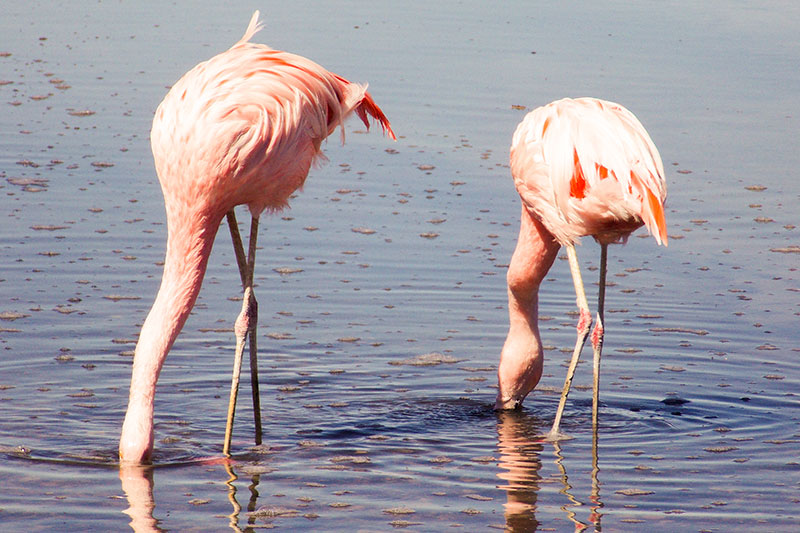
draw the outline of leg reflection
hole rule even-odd
[[[591,523],[594,524],[596,531],[601,531],[601,522],[602,514],[601,509],[603,505],[600,499],[599,466],[598,463],[598,424],[595,416],[593,427],[592,450],[592,486],[590,500],[592,504],[590,518]]]
[[[505,509],[506,531],[517,532],[535,531],[539,525],[535,512],[540,485],[541,453],[543,449],[544,438],[537,435],[538,423],[534,418],[519,411],[498,411],[498,448],[500,456],[499,466],[502,470],[496,475],[507,483],[497,487],[506,490],[507,498]]]
[[[562,506],[562,510],[567,514],[567,518],[575,525],[575,531],[585,531],[591,524],[595,531],[602,531],[601,522],[602,514],[601,509],[603,505],[600,499],[600,490],[598,458],[598,439],[597,424],[593,427],[592,450],[591,491],[589,500],[591,504],[589,511],[588,524],[578,520],[574,509],[585,505],[571,494],[572,489],[563,460],[560,443],[553,442],[555,461],[561,475],[562,488],[559,492],[568,498],[570,503]]]
[[[236,497],[237,489],[234,483],[238,478],[231,463],[225,463],[225,468],[229,478],[226,482],[228,489],[228,498],[233,510],[229,516],[229,527],[233,530],[239,532],[246,532],[254,530],[255,522],[255,516],[253,513],[256,509],[259,494],[257,488],[260,481],[260,474],[255,474],[251,479],[251,483],[248,487],[250,494],[249,501],[247,507],[247,527],[243,530],[239,525],[239,515],[242,511],[242,507],[238,502]]]
[[[560,444],[557,441],[553,443],[554,448],[555,462],[561,475],[562,488],[559,492],[568,498],[570,503],[563,506],[560,508],[567,514],[567,518],[575,525],[575,531],[583,531],[589,526],[577,519],[576,513],[572,508],[584,505],[571,494],[572,487],[569,482],[569,478],[565,467],[563,463],[563,457]]]

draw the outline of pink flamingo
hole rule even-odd
[[[138,463],[150,461],[153,447],[153,419],[156,382],[165,359],[193,307],[202,282],[213,241],[223,218],[227,215],[244,290],[242,311],[235,323],[236,354],[223,453],[228,454],[235,407],[241,357],[248,331],[250,335],[251,366],[257,443],[261,441],[255,352],[257,307],[252,288],[258,222],[261,212],[286,208],[290,195],[303,185],[312,163],[321,156],[320,145],[354,111],[369,128],[368,114],[379,123],[388,137],[395,138],[388,120],[366,90],[366,85],[354,84],[302,57],[248,42],[261,27],[256,10],[243,37],[228,50],[194,67],[173,86],[156,111],[151,134],[151,146],[165,201],[168,235],[163,277],[155,302],[143,325],[135,351],[128,408],[122,428],[119,449],[121,462]],[[240,204],[246,204],[252,217],[248,255],[246,259],[233,210]]]
[[[668,244],[664,208],[666,193],[663,165],[656,147],[637,118],[621,105],[592,98],[561,99],[530,112],[519,125],[513,137],[510,155],[511,172],[522,203],[520,235],[507,272],[510,327],[502,352],[498,372],[499,389],[495,409],[518,408],[540,379],[543,367],[543,356],[538,326],[538,289],[562,245],[566,247],[580,312],[577,339],[550,436],[553,440],[560,437],[559,425],[580,353],[589,334],[591,319],[574,245],[582,236],[593,236],[601,247],[597,321],[591,337],[594,355],[593,408],[593,427],[597,427],[599,392],[599,368],[602,349],[607,247],[611,243],[625,242],[631,233],[644,224],[659,244]]]

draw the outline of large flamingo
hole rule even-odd
[[[258,220],[262,212],[286,208],[290,194],[302,186],[312,163],[320,154],[320,144],[354,111],[368,127],[368,114],[380,123],[385,133],[395,139],[389,121],[366,90],[366,85],[354,84],[302,57],[248,42],[261,27],[256,10],[243,37],[228,50],[194,67],[174,85],[156,111],[151,133],[151,146],[165,201],[168,235],[162,282],[152,308],[143,325],[135,351],[129,401],[119,444],[120,460],[128,464],[150,461],[153,447],[153,404],[157,379],[167,355],[195,303],[203,279],[212,244],[223,217],[227,215],[244,289],[242,312],[235,322],[236,352],[224,450],[228,454],[242,353],[248,331],[250,335],[251,362],[257,442],[260,438],[255,352],[257,306],[252,289]],[[248,254],[246,259],[232,209],[241,204],[248,206],[252,219]]]
[[[594,236],[601,248],[597,320],[592,335],[594,358],[593,407],[593,427],[597,425],[600,357],[602,349],[607,247],[609,243],[624,242],[631,233],[644,224],[659,244],[668,244],[664,208],[666,193],[663,165],[656,147],[637,118],[621,105],[592,98],[561,99],[530,112],[519,125],[513,137],[510,155],[511,172],[522,203],[520,235],[507,272],[510,326],[502,352],[498,373],[499,389],[496,401],[496,409],[518,408],[542,375],[543,357],[538,325],[538,289],[562,245],[566,247],[580,311],[577,339],[550,436],[555,439],[559,437],[559,425],[580,353],[589,334],[591,319],[574,245],[583,236]]]

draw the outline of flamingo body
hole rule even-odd
[[[120,440],[120,458],[127,463],[149,461],[153,446],[153,404],[156,382],[166,356],[189,315],[200,290],[212,244],[223,217],[237,205],[247,205],[255,222],[264,210],[276,210],[287,206],[290,195],[302,186],[313,162],[321,156],[320,145],[354,111],[369,128],[368,114],[379,122],[386,134],[395,139],[388,120],[366,90],[366,85],[352,83],[303,57],[248,42],[260,28],[256,10],[243,37],[228,50],[194,67],[173,86],[155,112],[151,135],[151,147],[166,206],[168,237],[162,282],[154,304],[142,328],[134,357],[129,403]]]
[[[522,203],[520,236],[507,273],[510,324],[498,371],[499,389],[496,402],[497,409],[517,408],[537,384],[542,374],[543,358],[538,323],[538,289],[562,245],[567,247],[580,311],[577,342],[552,434],[557,436],[558,425],[580,351],[588,335],[591,321],[574,247],[582,236],[593,236],[601,246],[601,288],[598,300],[598,317],[592,340],[595,356],[595,397],[603,332],[602,321],[607,244],[624,242],[634,230],[645,225],[659,244],[668,244],[664,207],[666,188],[663,165],[658,151],[644,128],[634,115],[619,104],[593,98],[560,99],[534,110],[525,117],[514,133],[510,153],[511,172]]]
[[[641,124],[631,112],[618,104],[593,98],[561,99],[534,110],[525,117],[514,132],[510,154],[511,170],[515,185],[523,203],[546,228],[561,245],[574,244],[583,236],[591,235],[601,242],[623,242],[632,231],[645,224],[660,245],[667,240],[663,203],[666,197],[663,165],[656,147]]]

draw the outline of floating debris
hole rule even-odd
[[[303,269],[298,268],[286,267],[278,267],[273,269],[273,271],[277,272],[278,274],[285,275],[293,274],[303,272]]]
[[[393,515],[406,515],[415,513],[416,511],[412,509],[405,507],[398,507],[394,508],[382,509],[382,513]]]
[[[738,450],[740,449],[738,447],[730,446],[719,446],[715,447],[710,447],[704,448],[704,451],[712,453],[725,453]]]
[[[452,356],[436,352],[429,353],[406,359],[394,361],[390,361],[388,364],[398,366],[402,365],[415,366],[433,366],[443,364],[449,364],[461,362]]]
[[[708,335],[709,331],[705,330],[691,329],[687,328],[675,327],[658,327],[654,328],[650,328],[649,331],[656,333],[687,333],[702,336]]]
[[[22,187],[25,192],[41,192],[46,190],[49,185],[49,180],[42,178],[27,178],[11,177],[6,179],[9,184]]]
[[[140,300],[141,298],[140,296],[124,295],[111,294],[109,295],[104,295],[103,298],[109,300],[116,302],[124,300]]]
[[[336,456],[329,459],[330,462],[335,463],[365,464],[371,463],[370,457],[364,456]]]
[[[400,529],[409,527],[414,526],[422,525],[422,522],[413,522],[405,520],[393,520],[388,524],[395,528]]]
[[[615,491],[615,493],[620,494],[626,496],[636,496],[651,495],[655,493],[654,491],[638,489],[623,489]]]
[[[263,506],[256,510],[248,513],[248,516],[256,518],[266,518],[289,517],[293,517],[299,515],[299,511],[295,509],[280,507],[275,507]]]
[[[67,229],[68,226],[58,225],[34,225],[29,228],[35,231],[55,231],[60,230]]]
[[[363,227],[360,227],[356,228],[352,228],[351,230],[352,232],[366,235],[370,235],[376,233],[376,231],[372,229]]]
[[[800,246],[796,245],[791,245],[787,247],[773,248],[770,249],[771,252],[780,253],[800,253]]]
[[[4,311],[0,313],[0,320],[11,321],[18,320],[18,319],[30,317],[30,315],[23,313],[11,311]]]
[[[674,406],[675,405],[683,405],[690,402],[691,401],[681,398],[675,397],[672,397],[668,398],[663,399],[665,400],[660,400],[662,404]]]

